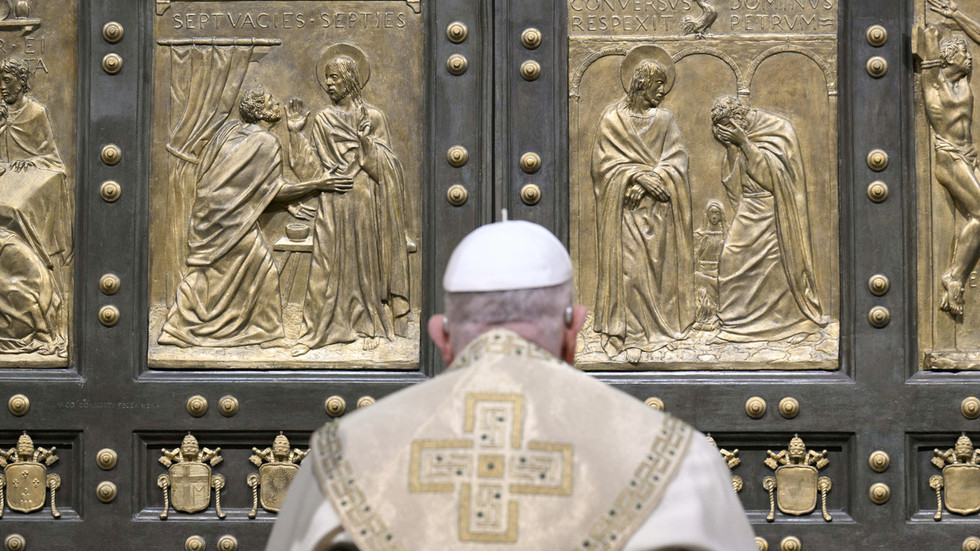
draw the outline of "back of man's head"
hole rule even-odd
[[[438,332],[443,332],[453,351],[459,351],[482,333],[497,327],[507,328],[550,351],[557,356],[568,358],[565,350],[570,332],[573,340],[581,317],[573,308],[572,264],[566,249],[551,232],[539,225],[522,221],[511,221],[485,225],[466,236],[455,249],[449,261],[443,282],[446,293],[446,316],[430,323],[430,333],[439,345]],[[453,356],[440,346],[448,360]]]

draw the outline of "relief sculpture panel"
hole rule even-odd
[[[0,175],[0,357],[0,367],[62,367],[68,364],[73,288],[73,256],[74,184],[77,77],[77,5],[74,1],[41,2],[23,1],[0,3]]]
[[[422,152],[417,140],[423,120],[422,69],[423,25],[420,2],[374,0],[319,2],[157,1],[154,23],[154,82],[151,178],[149,365],[155,368],[245,368],[364,367],[403,369],[417,364],[419,344],[420,232]]]
[[[654,1],[568,0],[571,249],[578,266],[576,288],[591,313],[579,342],[578,364],[586,369],[838,369],[840,298],[837,153],[837,96],[838,6],[836,0],[668,0]]]
[[[980,256],[980,166],[974,137],[979,130],[973,104],[978,85],[972,80],[972,56],[980,42],[980,1],[923,0],[916,3],[916,26],[913,31],[912,45],[915,56],[916,152],[917,173],[918,287],[920,365],[921,369],[948,371],[980,369],[980,300],[977,261]]]

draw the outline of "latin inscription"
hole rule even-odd
[[[216,31],[232,29],[237,30],[256,30],[263,29],[286,30],[297,30],[313,28],[332,29],[401,29],[406,27],[410,14],[404,11],[386,10],[385,11],[307,12],[280,11],[276,12],[221,11],[174,13],[171,17],[173,30],[205,30]]]
[[[569,0],[569,34],[610,35],[667,35],[682,32],[685,22],[702,16],[703,11],[695,0]],[[836,33],[838,21],[837,0],[726,0],[714,3],[718,21],[711,29],[716,33],[776,33],[813,34]]]

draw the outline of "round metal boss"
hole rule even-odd
[[[116,181],[105,181],[100,187],[100,195],[103,200],[108,203],[112,203],[118,200],[121,195],[121,187]]]
[[[520,167],[522,171],[528,174],[533,174],[539,171],[542,165],[541,157],[536,152],[525,152],[520,159]]]
[[[202,536],[192,535],[185,540],[184,547],[185,551],[206,551],[206,542]]]
[[[889,159],[888,155],[884,150],[876,149],[868,153],[866,161],[869,167],[874,171],[879,172],[884,170],[888,167]]]
[[[869,58],[866,64],[866,72],[873,78],[879,79],[886,75],[888,70],[888,64],[886,59],[880,56],[876,56]]]
[[[868,285],[869,291],[874,295],[879,297],[884,295],[890,290],[890,282],[888,278],[881,274],[875,274],[869,278]]]
[[[376,402],[374,398],[370,396],[362,396],[357,400],[356,405],[357,408],[364,408],[372,405]]]
[[[24,537],[19,534],[11,534],[4,539],[4,547],[5,551],[22,551],[26,550],[26,541]]]
[[[103,448],[97,453],[96,460],[97,466],[102,470],[108,471],[116,467],[118,462],[118,454],[112,448]]]
[[[123,26],[119,22],[110,21],[105,24],[102,29],[102,34],[105,41],[111,43],[118,43],[123,38],[124,32]]]
[[[868,463],[870,468],[877,473],[882,473],[886,471],[890,465],[890,457],[885,451],[877,450],[870,455]]]
[[[522,32],[521,41],[524,47],[530,50],[538,48],[541,44],[543,36],[539,30],[535,28],[527,28]]]
[[[237,551],[239,547],[238,540],[234,536],[230,535],[224,535],[219,538],[217,542],[217,549],[220,551]]]
[[[768,551],[769,547],[767,540],[761,537],[755,537],[755,542],[759,549],[759,551]]]
[[[447,191],[447,201],[453,206],[458,207],[464,205],[468,199],[468,191],[461,185],[457,184],[450,187]]]
[[[116,485],[110,481],[101,481],[96,488],[96,495],[100,502],[108,504],[115,500],[118,494]]]
[[[468,33],[468,28],[464,23],[457,21],[449,24],[446,31],[447,38],[453,43],[458,44],[466,40]]]
[[[540,188],[534,184],[527,184],[522,187],[520,194],[522,200],[527,206],[532,206],[540,202],[542,195]]]
[[[888,38],[887,30],[882,25],[871,25],[866,31],[866,38],[869,44],[874,47],[881,47],[887,42]]]
[[[657,410],[664,411],[665,407],[664,403],[661,398],[655,397],[649,397],[644,402],[647,406]]]
[[[887,502],[890,498],[890,489],[885,483],[874,483],[869,490],[869,498],[874,504],[881,505]]]
[[[227,395],[220,398],[218,405],[220,415],[227,417],[231,417],[237,414],[239,410],[239,402],[237,398],[231,395]]]
[[[109,166],[113,166],[119,163],[121,160],[122,153],[120,148],[114,144],[107,144],[102,148],[100,156],[103,163]]]
[[[20,417],[25,415],[30,410],[30,400],[23,394],[15,394],[8,399],[8,409],[12,415]]]
[[[340,396],[335,395],[327,398],[324,404],[325,412],[331,417],[338,417],[344,414],[346,410],[346,401]]]
[[[795,418],[800,413],[800,405],[798,400],[792,397],[785,397],[779,403],[778,408],[781,416],[787,419]]]
[[[123,66],[123,60],[121,56],[115,53],[109,53],[103,57],[101,64],[105,72],[111,75],[119,73]]]
[[[980,415],[980,399],[971,396],[964,399],[961,403],[960,407],[962,415],[968,419],[977,419]]]
[[[800,540],[796,537],[792,536],[787,536],[781,540],[780,545],[780,551],[802,551],[802,544]]]
[[[890,311],[886,308],[882,306],[875,306],[868,312],[868,320],[871,325],[876,328],[885,328],[890,322]]]
[[[523,79],[530,82],[538,79],[541,74],[541,65],[536,61],[532,60],[528,60],[523,62],[520,68],[520,73]]]
[[[464,74],[468,68],[468,61],[465,56],[458,54],[453,54],[447,59],[446,66],[450,74],[457,76]]]
[[[466,148],[460,145],[456,145],[449,148],[447,152],[447,160],[451,166],[458,168],[464,166],[468,161],[469,157]]]
[[[748,399],[745,404],[745,411],[748,416],[754,419],[759,419],[763,417],[767,410],[767,406],[766,402],[762,397],[754,396]]]
[[[201,417],[206,414],[208,407],[208,403],[205,397],[198,395],[194,395],[187,399],[185,406],[189,414],[195,417]]]
[[[883,203],[887,199],[889,192],[888,185],[881,181],[877,181],[870,183],[867,189],[867,195],[871,201],[877,204]]]
[[[119,322],[120,316],[120,312],[116,306],[109,305],[101,307],[98,313],[98,319],[100,323],[106,327],[113,327]]]
[[[102,275],[99,281],[99,289],[103,294],[108,296],[115,295],[120,290],[121,284],[121,280],[117,275],[110,273]]]
[[[980,538],[974,536],[970,536],[964,540],[961,547],[962,551],[980,551]]]

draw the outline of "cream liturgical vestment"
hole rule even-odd
[[[749,522],[731,486],[729,470],[705,437],[679,420],[655,410],[573,368],[510,331],[499,329],[486,333],[470,344],[443,375],[398,393],[317,431],[311,443],[311,453],[294,481],[266,549],[270,551],[314,551],[352,540],[360,550],[483,550],[489,547],[519,550],[655,550],[756,551]]]

